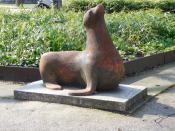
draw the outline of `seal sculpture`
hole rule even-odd
[[[73,51],[51,52],[46,53],[41,56],[39,67],[41,76],[44,83],[47,88],[57,90],[61,89],[65,85],[79,85],[85,88],[81,88],[78,90],[73,90],[68,93],[71,95],[90,95],[96,92],[96,91],[113,89],[117,87],[120,81],[124,75],[124,67],[123,62],[116,48],[113,43],[111,38],[107,30],[104,18],[104,13],[105,13],[103,5],[100,4],[93,8],[92,8],[85,13],[83,21],[86,31],[87,36],[86,47],[84,51]]]

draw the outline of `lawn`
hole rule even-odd
[[[38,66],[40,55],[45,52],[52,51],[79,50],[83,50],[85,48],[86,34],[83,25],[83,19],[84,11],[79,11],[69,10],[66,6],[60,10],[54,10],[38,9],[34,8],[29,10],[21,10],[15,13],[10,8],[6,8],[0,9],[0,65],[8,65],[31,66]],[[127,11],[123,10],[119,12],[111,12],[106,14],[105,17],[108,29],[114,43],[122,56],[124,60],[131,60],[150,55],[175,49],[175,14],[170,12],[165,12],[158,8],[153,9],[143,9],[131,11]]]

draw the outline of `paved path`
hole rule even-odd
[[[165,92],[156,96],[155,98],[148,102],[142,107],[133,114],[129,115],[120,114],[115,112],[109,112],[100,110],[84,108],[60,104],[26,101],[19,101],[13,99],[13,90],[21,86],[21,84],[0,81],[0,86],[0,130],[3,131],[67,131],[175,131],[175,86]],[[175,84],[175,63],[170,64],[151,71],[144,72],[134,77],[130,78],[126,78],[123,83],[145,86],[149,88],[149,95],[154,95],[158,93],[166,88],[171,86]]]

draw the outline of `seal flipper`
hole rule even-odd
[[[86,83],[86,85],[87,85],[85,89],[76,90],[68,93],[70,94],[68,95],[79,96],[90,95],[95,93],[96,92],[97,80],[97,75],[95,66],[92,65],[94,64],[90,62],[89,64],[85,65],[82,71],[83,72]]]
[[[61,85],[50,83],[45,83],[46,88],[54,90],[62,90],[63,89]]]
[[[90,87],[92,88],[87,88],[79,90],[74,90],[76,91],[69,92],[69,95],[78,96],[84,96],[94,94],[96,90],[96,88]]]

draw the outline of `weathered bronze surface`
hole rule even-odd
[[[84,25],[86,30],[87,36],[86,47],[84,51],[75,51],[53,52],[49,52],[42,55],[40,61],[40,73],[46,87],[52,89],[62,89],[62,86],[69,85],[79,85],[84,88],[78,90],[74,90],[68,94],[73,95],[90,95],[100,90],[107,90],[117,88],[120,81],[124,75],[124,67],[123,62],[118,52],[115,47],[107,30],[104,18],[104,6],[100,4],[95,7],[87,11],[84,17]]]

